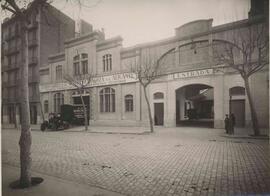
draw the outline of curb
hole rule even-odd
[[[265,140],[269,140],[269,137],[267,136],[247,136],[249,135],[244,136],[230,135],[221,135],[219,136],[228,138],[237,139],[250,139]]]

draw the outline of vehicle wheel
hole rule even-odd
[[[63,122],[63,125],[64,129],[68,129],[69,127],[69,123],[67,122]]]
[[[40,129],[42,130],[40,131],[45,131],[46,129],[46,123],[42,123]]]

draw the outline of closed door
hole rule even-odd
[[[238,127],[244,127],[245,125],[245,100],[232,100],[231,99],[230,104],[231,114],[232,112],[235,116],[235,122],[236,122],[235,126]]]
[[[162,103],[154,103],[154,117],[155,125],[163,125],[164,123],[164,104]]]

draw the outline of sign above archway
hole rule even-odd
[[[198,70],[183,72],[175,73],[168,75],[168,80],[182,79],[187,78],[196,77],[205,76],[212,75],[214,73],[213,69],[204,69],[202,70]]]

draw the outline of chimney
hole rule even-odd
[[[248,14],[249,18],[253,18],[259,16],[267,16],[268,18],[269,10],[269,0],[251,0],[251,6],[250,10]]]
[[[89,23],[81,19],[77,21],[76,22],[75,30],[76,34],[76,37],[82,36],[82,35],[93,32],[93,26]]]

